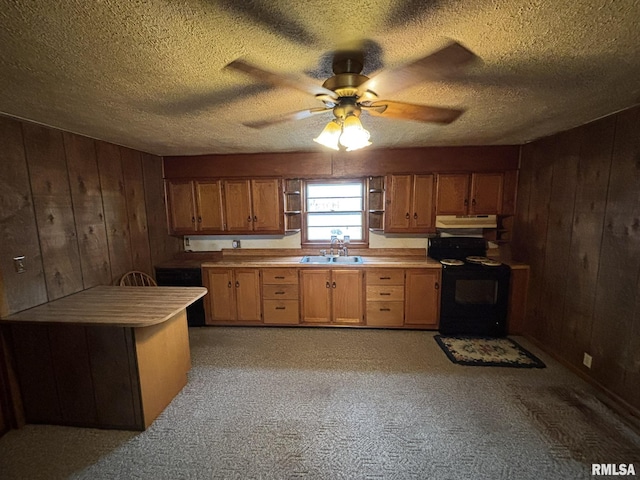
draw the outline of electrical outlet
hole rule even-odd
[[[232,248],[236,249],[241,248],[241,244],[240,240],[232,240]]]
[[[190,246],[190,239],[189,237],[185,237],[185,246],[188,246],[186,247]]]
[[[26,270],[26,266],[25,268],[24,261],[25,257],[23,256],[18,256],[13,258],[14,264],[14,266],[16,273],[24,273]]]
[[[590,369],[592,365],[592,356],[588,354],[585,351],[583,359],[583,363],[586,367]]]

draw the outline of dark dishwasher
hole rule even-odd
[[[158,286],[202,286],[202,281],[201,270],[198,268],[165,268],[155,267],[156,279]],[[189,327],[205,326],[204,299],[200,299],[187,308],[187,319]]]

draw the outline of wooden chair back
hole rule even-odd
[[[120,280],[119,286],[157,286],[156,281],[149,275],[143,272],[139,271],[130,271],[123,276]]]

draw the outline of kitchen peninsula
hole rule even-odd
[[[185,385],[191,364],[185,308],[205,295],[207,290],[201,287],[127,287],[99,286],[2,318],[3,326],[11,335],[26,422],[123,429],[144,430],[153,422]]]

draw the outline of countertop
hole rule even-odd
[[[441,268],[441,264],[437,261],[428,257],[415,257],[411,256],[405,257],[400,256],[396,257],[368,256],[362,255],[363,263],[351,264],[316,264],[300,263],[301,256],[246,257],[229,259],[213,262],[203,262],[201,267],[285,267],[308,268],[380,268],[384,267],[403,268]]]
[[[201,287],[138,287],[98,286],[1,318],[1,322],[20,323],[37,323],[66,324],[90,326],[144,327],[164,322],[206,294],[208,289]]]
[[[361,264],[308,264],[300,263],[300,259],[307,254],[317,255],[317,251],[285,250],[246,250],[241,251],[233,250],[224,250],[220,252],[184,252],[170,260],[157,264],[156,268],[244,267],[262,268],[266,267],[301,268],[398,268],[441,268],[440,263],[426,255],[426,249],[388,249],[372,251],[373,255],[361,254],[354,251],[351,256],[361,256],[365,262]],[[488,257],[502,262],[515,269],[528,268],[528,265],[508,260],[501,256],[489,253]]]

